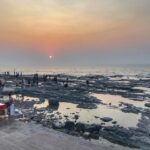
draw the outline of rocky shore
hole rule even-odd
[[[150,93],[144,89],[150,89],[150,76],[143,77],[139,75],[132,77],[125,77],[121,75],[108,76],[102,75],[84,76],[78,77],[74,76],[70,76],[62,74],[56,75],[22,75],[18,76],[10,75],[1,75],[0,79],[4,80],[4,84],[1,84],[1,89],[0,91],[1,97],[5,96],[9,93],[5,88],[11,88],[11,93],[14,99],[16,108],[22,111],[24,118],[29,122],[33,121],[46,127],[54,129],[72,135],[80,137],[80,136],[86,139],[95,139],[97,140],[102,137],[114,143],[133,148],[138,148],[146,150],[149,150],[150,144]],[[115,120],[111,116],[100,117],[95,114],[94,118],[102,122],[100,123],[91,123],[90,120],[86,122],[80,120],[81,115],[79,111],[71,113],[71,119],[69,115],[63,114],[59,111],[60,104],[65,102],[73,104],[80,110],[89,110],[89,111],[97,109],[100,106],[105,106],[110,108],[113,110],[117,110],[123,113],[126,113],[140,115],[140,118],[137,123],[136,127],[130,127],[126,128],[122,126]],[[105,94],[118,95],[122,97],[127,98],[133,103],[121,102],[116,106],[113,105],[113,102],[109,103],[104,102],[103,99],[99,99],[90,93]],[[139,106],[134,105],[134,102],[142,102],[143,105]],[[23,115],[18,113],[15,118],[18,119]],[[65,109],[67,110],[71,109],[69,106]],[[128,120],[122,120],[125,122]]]

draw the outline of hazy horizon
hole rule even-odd
[[[0,0],[0,18],[1,22],[0,27],[0,67],[6,66],[15,67],[23,66],[27,67],[42,66],[73,66],[90,66],[105,64],[150,64],[150,8],[149,10],[150,0],[125,0],[127,1],[113,0],[106,1],[100,0],[75,0],[77,1],[71,0],[70,1],[64,0],[14,0]]]

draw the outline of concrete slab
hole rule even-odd
[[[71,136],[51,129],[49,129],[33,123],[25,123],[14,121],[16,122],[10,122],[10,124],[7,123],[0,126],[0,150],[121,150],[130,150],[130,148],[120,146],[109,142],[104,140],[96,141],[88,141],[83,139],[83,138]]]

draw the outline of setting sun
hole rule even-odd
[[[49,59],[51,60],[53,58],[50,54]]]

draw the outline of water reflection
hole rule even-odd
[[[104,123],[100,118],[106,117],[110,117],[114,120],[106,123],[105,122],[106,127],[108,125],[113,125],[112,123],[113,121],[117,121],[117,124],[126,128],[131,127],[136,127],[137,124],[139,119],[141,118],[141,115],[139,114],[127,113],[122,112],[118,107],[118,105],[121,103],[119,102],[124,102],[136,105],[136,106],[140,107],[144,106],[144,102],[134,101],[130,100],[126,98],[120,97],[122,96],[103,94],[91,94],[91,95],[96,97],[103,101],[103,102],[107,104],[107,105],[99,104],[97,108],[95,109],[87,109],[77,108],[77,104],[70,103],[66,102],[59,102],[59,106],[54,108],[54,106],[50,104],[49,106],[49,102],[48,99],[45,99],[42,103],[39,98],[23,96],[23,101],[30,101],[34,100],[38,102],[32,106],[37,109],[37,110],[42,108],[42,109],[46,114],[47,117],[51,116],[52,114],[61,121],[69,120],[86,123],[91,124],[99,124]],[[20,96],[12,96],[18,100],[22,97]],[[112,103],[112,106],[108,105],[110,103]],[[111,107],[113,106],[117,106],[117,107]],[[50,107],[49,108],[49,109],[46,108]]]
[[[102,102],[106,104],[110,104],[110,102],[113,106],[114,105],[118,107],[120,103],[126,103],[131,104],[137,107],[140,107],[145,108],[144,104],[145,106],[145,101],[136,101],[126,98],[123,97],[118,95],[104,94],[100,94],[92,93],[91,96],[93,96],[97,98],[98,99],[102,100]]]
[[[19,101],[36,101],[36,102],[40,101],[40,99],[36,97],[24,96],[20,94],[21,95],[18,94],[16,95],[12,95],[12,98]]]
[[[96,109],[83,109],[75,107],[78,106],[75,104],[63,102],[61,102],[59,106],[58,110],[53,112],[56,116],[60,113],[61,113],[62,120],[65,120],[65,117],[68,116],[69,120],[75,120],[74,116],[77,115],[79,115],[79,120],[78,118],[77,122],[82,122],[92,124],[94,123],[99,124],[103,123],[100,119],[100,118],[105,117],[109,117],[113,118],[113,121],[117,121],[117,124],[124,127],[128,128],[129,127],[136,127],[137,123],[141,116],[136,114],[126,113],[123,112],[118,109],[112,109],[111,107],[104,105],[98,105],[98,108]],[[112,125],[112,122],[108,122],[110,123],[106,123],[106,125]]]

